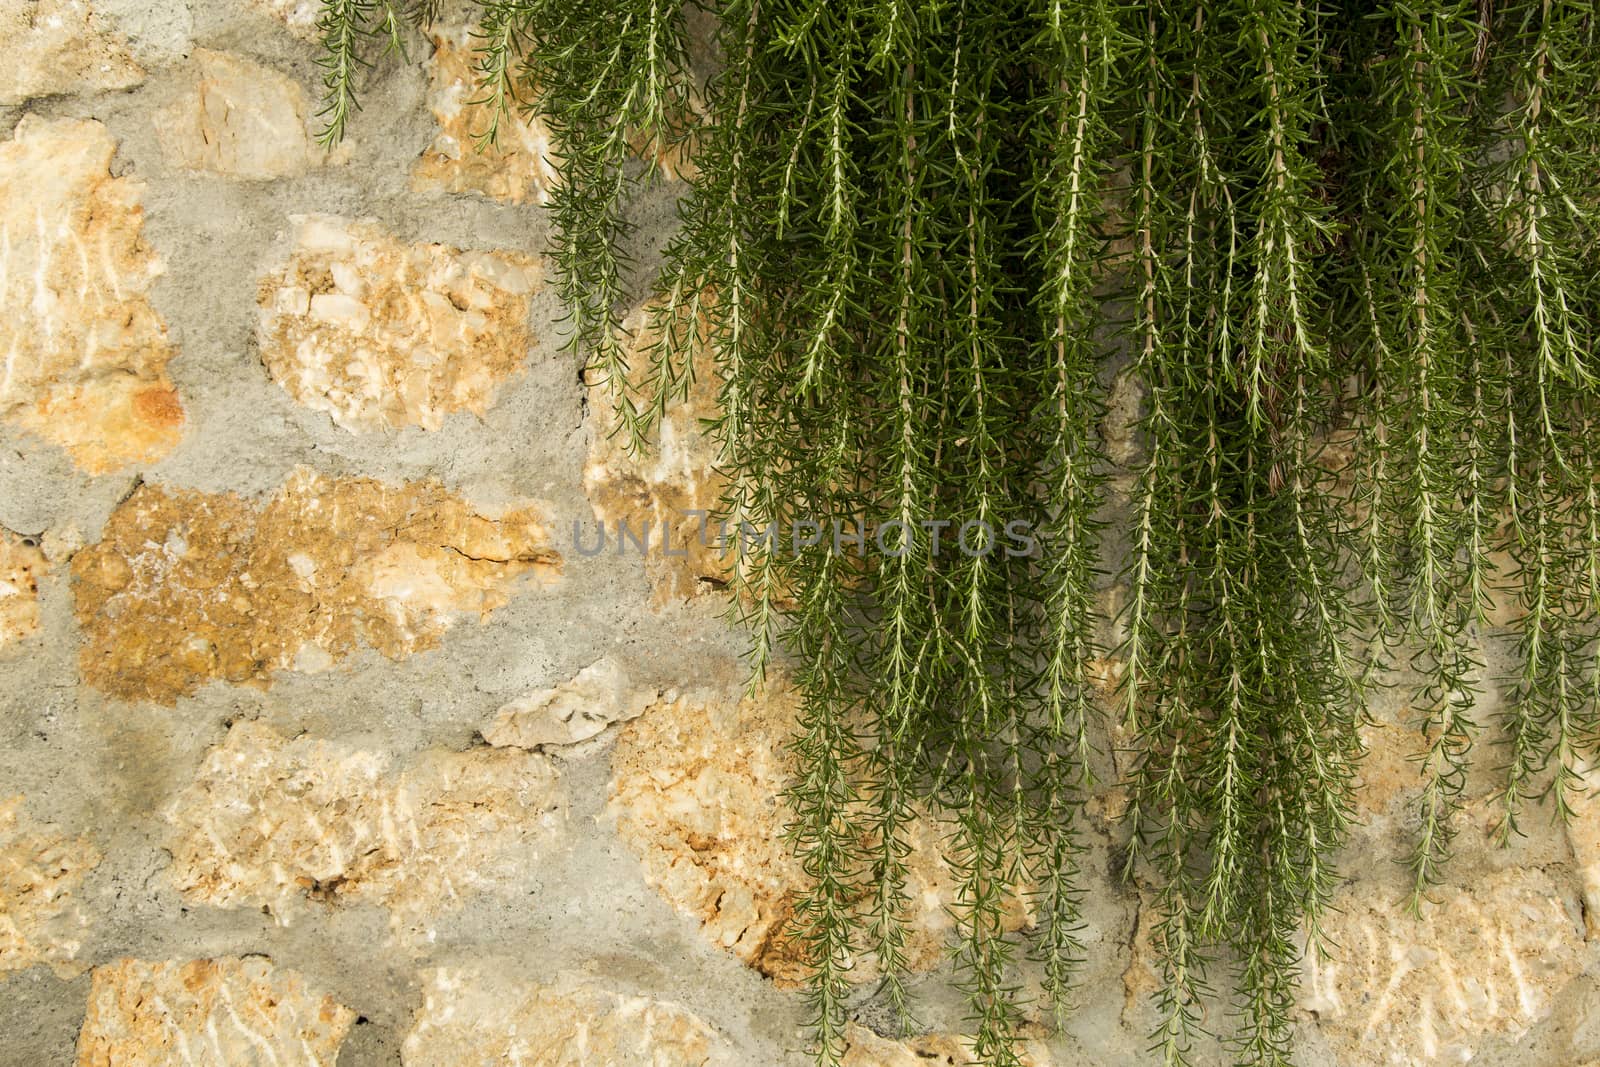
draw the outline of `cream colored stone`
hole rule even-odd
[[[0,529],[0,649],[35,633],[39,626],[38,581],[50,568],[43,551]]]
[[[81,947],[81,939],[89,922],[81,897],[85,873],[99,864],[101,856],[86,838],[67,838],[55,827],[36,824],[22,810],[23,796],[0,799],[0,982],[11,972],[46,963],[65,977],[77,972],[71,963]]]
[[[288,740],[258,722],[236,722],[223,743],[209,752],[195,779],[166,809],[173,882],[186,901],[223,908],[264,906],[285,926],[317,902],[371,904],[387,908],[396,937],[405,942],[426,942],[434,936],[433,922],[475,892],[517,886],[565,824],[565,797],[557,774],[547,758],[518,750],[479,748],[464,752],[426,751],[398,770],[381,754],[304,736]]]
[[[483,731],[484,738],[493,746],[512,746],[529,749],[545,746],[572,745],[594,737],[613,724],[635,719],[660,697],[659,690],[634,685],[620,664],[608,657],[595,662],[561,685],[532,692],[501,707],[493,724]]]
[[[780,799],[791,777],[785,754],[795,727],[798,694],[779,681],[759,700],[705,692],[660,703],[621,729],[614,753],[609,811],[616,817],[619,836],[641,859],[647,881],[682,913],[700,923],[707,938],[782,985],[797,985],[807,973],[801,947],[794,942],[790,919],[806,881],[784,833],[793,816]],[[908,968],[920,972],[936,966],[955,927],[950,910],[956,899],[956,876],[941,856],[942,828],[923,812],[907,826]],[[1005,928],[1015,931],[1032,922],[1021,895],[1012,895],[1005,912]],[[876,977],[876,962],[863,957],[851,973],[851,980],[865,982]]]
[[[265,686],[277,670],[324,669],[366,644],[394,659],[435,646],[443,634],[462,617],[484,618],[507,602],[519,576],[553,579],[561,567],[538,509],[526,506],[493,518],[478,513],[434,481],[388,486],[370,479],[333,479],[299,467],[259,509],[235,494],[210,494],[143,484],[114,512],[100,541],[73,556],[77,617],[83,634],[80,666],[88,683],[121,698],[172,702],[213,678]]]
[[[846,1046],[840,1067],[975,1067],[980,1061],[974,1053],[971,1038],[952,1034],[929,1034],[905,1040],[884,1038],[861,1026],[850,1022],[845,1029]],[[1021,1040],[1014,1050],[1022,1067],[1051,1067],[1054,1062],[1044,1041],[1029,1038]]]
[[[704,421],[718,416],[719,375],[703,330],[693,347],[693,382],[686,397],[669,402],[645,450],[631,454],[619,426],[614,389],[592,371],[587,379],[589,412],[595,418],[594,435],[584,471],[584,486],[595,515],[609,539],[608,552],[623,538],[618,524],[624,524],[633,538],[649,537],[645,563],[657,606],[725,586],[733,551],[723,552],[718,526],[708,517],[718,506],[727,481],[717,470],[717,445],[704,428]],[[649,372],[648,352],[660,335],[650,325],[650,306],[637,308],[622,324],[629,341],[628,361],[634,388],[642,386]]]
[[[145,74],[128,53],[126,42],[97,16],[88,0],[0,0],[0,41],[4,41],[5,57],[0,63],[0,106],[15,105],[34,97],[130,87],[139,83]]]
[[[145,295],[161,268],[160,260],[142,239],[141,183],[109,175],[116,144],[101,123],[90,120],[44,120],[31,115],[22,118],[11,141],[0,143],[0,303],[8,312],[0,318],[0,416],[67,450],[79,467],[96,475],[133,463],[150,463],[169,452],[180,436],[184,412],[164,367],[173,355],[166,329]]]
[[[799,950],[784,934],[803,875],[781,834],[785,816],[778,799],[788,780],[781,747],[795,715],[795,694],[784,690],[760,701],[682,699],[659,705],[621,730],[614,754],[610,804],[621,838],[640,856],[646,878],[670,903],[702,925],[708,938],[764,973],[792,984],[804,975]]]
[[[415,425],[437,431],[451,412],[485,414],[502,382],[520,371],[533,342],[528,323],[531,298],[544,284],[539,259],[510,252],[463,252],[440,245],[401,243],[372,222],[350,222],[330,216],[295,216],[295,245],[286,265],[265,278],[260,288],[258,333],[262,359],[272,377],[300,403],[329,414],[337,425],[354,432]]]
[[[1465,887],[1441,888],[1413,919],[1395,887],[1355,883],[1338,893],[1325,923],[1336,950],[1333,960],[1305,962],[1300,994],[1300,1007],[1314,1013],[1328,1042],[1344,1062],[1383,1065],[1431,1065],[1468,1062],[1488,1037],[1521,1035],[1550,1011],[1553,995],[1584,969],[1587,959],[1576,905],[1542,868],[1527,867],[1494,872]]]
[[[276,71],[238,55],[198,48],[192,55],[196,76],[193,88],[153,116],[158,138],[170,163],[188,169],[209,171],[245,179],[273,179],[301,173],[310,166],[315,156],[307,130],[306,96],[298,83]]]
[[[479,139],[490,129],[493,113],[478,82],[474,40],[469,26],[433,34],[435,50],[430,62],[432,89],[430,106],[439,127],[437,137],[412,168],[412,185],[419,191],[474,192],[505,203],[548,203],[557,180],[557,167],[550,131],[543,121],[515,106],[499,119],[496,141],[491,145],[479,145]]]
[[[81,529],[74,523],[69,523],[65,526],[48,530],[41,537],[40,546],[46,559],[53,564],[68,563],[78,550],[82,548],[85,542]]]
[[[409,1067],[499,1067],[504,1064],[535,1064],[545,1067],[702,1067],[737,1063],[726,1043],[707,1025],[684,1008],[667,1002],[614,992],[568,975],[550,981],[516,982],[492,975],[482,968],[436,968],[423,973],[423,1002],[402,1045],[402,1063]]]
[[[127,957],[93,969],[87,1012],[78,1038],[77,1067],[275,1067],[332,1067],[356,1014],[327,995],[312,990],[298,972],[274,967],[267,958],[228,958],[151,962]]]

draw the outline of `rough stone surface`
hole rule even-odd
[[[196,75],[191,89],[155,116],[157,135],[168,158],[175,166],[246,179],[271,179],[299,174],[309,167],[316,156],[307,129],[306,95],[297,82],[244,56],[197,48],[192,57]]]
[[[557,773],[544,757],[515,750],[474,749],[467,752],[426,751],[397,772],[381,754],[305,737],[286,739],[258,722],[235,723],[224,743],[209,753],[193,784],[179,794],[164,814],[171,827],[172,882],[188,901],[220,907],[263,907],[285,925],[314,905],[373,904],[388,908],[397,937],[424,942],[433,936],[432,922],[443,912],[459,906],[462,896],[494,886],[512,886],[564,824],[565,806]]]
[[[117,146],[105,126],[91,120],[47,120],[25,115],[9,142],[0,143],[0,302],[8,311],[0,320],[0,416],[67,451],[79,467],[93,474],[160,458],[177,443],[184,412],[165,367],[173,354],[165,325],[147,300],[146,291],[162,270],[161,260],[142,238],[141,182],[111,176],[109,167]]]
[[[523,106],[514,106],[496,120],[477,71],[476,41],[473,24],[460,24],[430,34],[435,48],[430,62],[431,93],[429,105],[438,126],[436,137],[411,170],[413,188],[425,192],[473,193],[499,202],[548,204],[558,183],[559,148],[546,121]],[[652,159],[658,175],[666,179],[692,180],[696,175],[692,137],[673,143],[655,144],[636,132],[628,145],[637,157]],[[492,144],[484,139],[492,128],[497,132]],[[700,121],[698,110],[691,118]]]
[[[641,858],[647,880],[680,911],[700,924],[707,938],[781,984],[794,985],[804,976],[803,955],[791,937],[790,918],[805,880],[783,834],[792,817],[780,798],[791,777],[783,755],[794,728],[796,694],[780,682],[763,697],[741,699],[725,694],[697,693],[661,703],[621,730],[614,755],[610,807],[617,819],[619,834]],[[924,815],[907,828],[909,921],[906,963],[913,972],[935,968],[954,925],[949,909],[956,899],[955,876],[939,855],[939,828]],[[1032,919],[1020,898],[1011,899],[1005,925],[1014,931]],[[876,975],[872,959],[862,959],[851,978],[864,983]]]
[[[1554,995],[1585,968],[1581,922],[1575,898],[1539,867],[1498,871],[1466,887],[1445,887],[1412,919],[1398,894],[1355,882],[1336,895],[1328,932],[1339,949],[1336,961],[1308,960],[1300,996],[1301,1008],[1314,1013],[1331,1046],[1349,1064],[1424,1065],[1468,1062],[1488,1037],[1522,1033],[1548,1013]]]
[[[86,680],[118,698],[171,702],[212,678],[263,684],[278,670],[318,671],[367,644],[394,659],[434,646],[458,616],[485,617],[508,601],[514,580],[528,573],[550,577],[561,565],[536,507],[508,511],[498,519],[483,516],[434,481],[390,487],[372,479],[332,479],[301,467],[258,509],[239,496],[142,485],[114,513],[101,541],[74,556],[78,619],[85,638],[79,660]]]
[[[41,550],[6,531],[0,530],[0,650],[33,634],[39,629],[38,581],[50,566]]]
[[[848,1024],[845,1031],[846,1048],[841,1060],[841,1067],[969,1067],[980,1062],[973,1053],[971,1040],[958,1035],[941,1033],[929,1034],[905,1040],[898,1040],[882,1037],[859,1025]],[[1052,1067],[1054,1062],[1044,1041],[1024,1039],[1015,1050],[1021,1067]]]
[[[262,360],[272,377],[302,404],[329,414],[337,424],[351,432],[416,425],[437,431],[451,412],[485,414],[498,386],[521,368],[530,348],[529,300],[543,283],[539,260],[511,252],[463,252],[437,244],[406,244],[369,221],[352,223],[330,216],[297,216],[295,247],[285,268],[270,275],[261,286],[259,338]]]
[[[1581,792],[1574,790],[1568,798],[1573,810],[1573,816],[1564,827],[1578,871],[1585,907],[1584,915],[1587,939],[1600,942],[1600,767],[1585,765],[1580,768]]]
[[[611,801],[620,836],[639,854],[647,879],[679,910],[701,924],[707,937],[765,974],[791,983],[801,974],[798,950],[784,935],[801,873],[780,836],[785,817],[778,800],[787,778],[780,747],[794,715],[793,695],[781,692],[764,701],[679,699],[622,728],[613,758]]]
[[[264,957],[152,962],[125,957],[94,969],[87,1013],[77,1044],[77,1067],[165,1067],[174,1063],[193,1067],[332,1067],[356,1014],[330,996],[316,992],[297,971],[276,968]]]
[[[100,854],[86,837],[68,838],[56,827],[37,824],[22,810],[23,796],[0,799],[0,982],[11,972],[46,963],[69,975],[89,921],[82,905],[82,885],[86,873],[100,862]]]
[[[145,74],[127,51],[126,42],[96,14],[88,0],[0,0],[0,39],[5,41],[6,57],[0,64],[0,106],[17,104],[32,98],[79,91],[121,89],[138,84]]]
[[[726,584],[732,552],[724,552],[717,528],[704,517],[717,508],[726,481],[716,468],[716,447],[701,421],[716,416],[719,378],[707,344],[694,345],[693,381],[686,396],[669,401],[645,451],[630,453],[619,427],[612,385],[588,372],[588,408],[598,423],[584,473],[584,486],[606,539],[605,551],[636,551],[634,540],[646,540],[645,566],[651,578],[656,606],[710,592]],[[622,324],[630,340],[629,367],[635,385],[642,384],[649,372],[648,352],[660,336],[651,326],[649,306],[636,309]],[[623,541],[624,528],[633,541]]]
[[[592,739],[613,724],[637,718],[660,696],[659,688],[636,686],[617,660],[608,657],[589,665],[568,681],[556,687],[536,690],[501,707],[493,723],[482,732],[490,745],[526,748],[571,745]]]
[[[737,1064],[725,1042],[706,1024],[687,1010],[671,1003],[613,991],[566,975],[548,983],[511,982],[485,974],[481,968],[437,968],[423,974],[423,1000],[401,1050],[405,1067],[498,1067],[503,1064],[537,1064],[543,1067],[582,1067],[604,1064],[608,1067],[705,1067]]]
[[[486,145],[480,141],[491,127],[492,111],[477,80],[475,44],[469,25],[434,34],[432,38],[435,48],[430,64],[432,91],[429,106],[439,127],[437,135],[412,168],[412,183],[417,190],[478,194],[504,203],[548,203],[557,180],[552,135],[544,122],[516,107],[499,119],[494,144]]]

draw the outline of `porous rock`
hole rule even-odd
[[[1335,952],[1325,961],[1308,954],[1300,989],[1300,1007],[1314,1014],[1325,1037],[1344,1062],[1422,1066],[1468,1062],[1487,1038],[1522,1034],[1549,1013],[1554,995],[1585,968],[1586,958],[1576,900],[1540,866],[1499,870],[1468,885],[1438,887],[1413,918],[1402,893],[1355,881],[1336,894],[1324,922]]]
[[[498,1067],[503,1064],[538,1064],[542,1067],[582,1067],[604,1064],[608,1067],[706,1067],[737,1062],[717,1033],[688,1010],[669,1002],[617,992],[567,975],[539,981],[510,981],[479,967],[445,967],[423,972],[423,1002],[402,1045],[402,1062],[408,1067]]]
[[[0,64],[0,106],[14,105],[36,97],[88,90],[123,89],[140,83],[145,73],[129,54],[125,40],[96,13],[88,0],[0,0],[0,40],[5,41],[5,59]]]
[[[192,784],[178,794],[164,814],[170,826],[171,879],[186,901],[222,908],[262,907],[285,926],[312,907],[370,903],[388,909],[396,938],[413,944],[431,940],[437,917],[459,906],[466,894],[516,885],[565,824],[565,800],[559,777],[546,757],[513,749],[474,748],[464,752],[427,750],[398,770],[384,754],[308,737],[285,738],[261,723],[242,721],[207,755]]]
[[[24,798],[18,795],[0,800],[0,982],[11,972],[47,963],[65,977],[75,973],[74,960],[89,922],[82,895],[84,875],[100,863],[99,851],[84,837],[71,838],[56,827],[35,823],[22,809]]]
[[[526,574],[553,577],[561,567],[538,509],[530,506],[488,518],[433,480],[392,486],[367,478],[330,478],[300,467],[259,507],[233,493],[206,493],[145,483],[112,514],[101,540],[73,556],[77,616],[83,636],[79,665],[87,682],[117,697],[172,703],[211,679],[266,685],[275,670],[321,671],[365,644],[394,659],[428,648],[461,616],[484,618],[508,601],[515,579]]]
[[[719,377],[702,321],[694,344],[689,347],[693,379],[685,395],[670,398],[644,449],[631,450],[617,413],[614,385],[592,370],[586,374],[589,412],[596,418],[591,448],[584,470],[584,487],[610,552],[643,551],[656,606],[719,589],[727,583],[729,564],[740,541],[731,530],[720,531],[712,518],[727,481],[717,468],[717,446],[704,424],[718,414]],[[650,304],[636,310],[622,322],[632,388],[642,387],[650,373],[649,351],[660,340]],[[631,540],[623,541],[624,526]]]
[[[558,179],[551,131],[542,119],[514,105],[496,119],[493,108],[479,82],[471,28],[458,27],[433,33],[434,51],[429,64],[432,87],[429,105],[440,129],[432,143],[414,163],[411,184],[419,191],[471,192],[502,202],[547,204]],[[491,127],[497,132],[492,143],[483,143]]]
[[[50,567],[41,549],[8,532],[0,529],[0,650],[31,635],[39,629],[38,581]]]
[[[531,748],[572,745],[591,739],[611,725],[638,717],[659,697],[660,689],[635,685],[624,668],[614,658],[606,657],[593,663],[559,686],[536,690],[501,707],[493,723],[482,732],[489,745]]]
[[[440,27],[430,34],[435,49],[430,59],[431,95],[429,105],[438,126],[437,136],[412,167],[412,186],[420,192],[475,193],[500,202],[548,204],[559,184],[560,150],[549,126],[538,111],[533,89],[519,85],[519,97],[497,115],[492,92],[482,84],[473,25]],[[657,175],[667,179],[693,180],[699,172],[693,161],[694,131],[704,120],[704,106],[696,97],[683,108],[683,134],[657,142],[635,129],[629,137],[628,149],[637,157],[652,161]]]
[[[150,961],[131,958],[118,959],[93,969],[87,1012],[78,1038],[76,1064],[80,1067],[271,1067],[332,1067],[356,1013],[327,995],[310,988],[303,976],[261,957]]]
[[[93,475],[162,458],[178,441],[184,419],[182,405],[165,368],[174,354],[165,326],[146,296],[163,265],[141,236],[143,184],[131,178],[112,178],[109,167],[117,146],[104,126],[93,120],[23,117],[10,141],[0,143],[0,307],[0,416],[67,451],[78,467]]]
[[[502,382],[520,371],[533,341],[528,322],[531,297],[543,286],[539,260],[513,252],[462,251],[439,244],[402,242],[372,222],[350,222],[333,216],[295,216],[294,246],[285,266],[268,274],[260,285],[258,332],[261,358],[271,377],[302,405],[328,413],[336,424],[353,433],[414,425],[437,431],[454,411],[485,414]]]
[[[676,909],[698,923],[709,940],[784,986],[799,985],[808,970],[790,920],[807,881],[784,833],[794,817],[783,796],[792,776],[786,753],[796,724],[798,694],[781,679],[760,696],[743,698],[701,690],[660,703],[622,728],[614,751],[610,806],[620,836],[640,858],[646,878]],[[942,854],[947,829],[923,810],[903,830],[907,846],[907,937],[904,951],[907,969],[924,972],[936,966],[955,927],[951,909],[957,898],[957,878]],[[1021,893],[1009,893],[1002,920],[1008,931],[1020,930],[1033,920]],[[850,980],[864,983],[877,977],[876,962],[867,955],[856,962]]]
[[[317,22],[323,7],[318,0],[246,0],[248,5],[279,21],[295,36],[308,41],[316,40],[317,35]]]

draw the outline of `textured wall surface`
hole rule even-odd
[[[615,447],[605,401],[561,347],[561,310],[548,283],[549,130],[518,120],[491,154],[476,153],[469,33],[459,15],[372,70],[348,142],[329,154],[314,145],[317,73],[311,0],[0,0],[0,945],[0,1067],[79,1065],[805,1064],[798,958],[786,930],[801,874],[779,839],[793,694],[783,682],[749,700],[712,553],[617,553],[616,521],[670,526],[680,546],[719,488],[698,422],[713,400],[702,388],[671,414],[657,452],[641,462]],[[1398,691],[1374,709],[1357,838],[1343,855],[1333,957],[1308,963],[1299,1006],[1303,1064],[1561,1067],[1600,1063],[1600,802],[1586,801],[1568,828],[1535,809],[1510,847],[1496,845],[1492,694],[1458,857],[1419,916],[1404,907],[1419,735]],[[1143,1063],[1159,979],[1145,885],[1121,880],[1124,797],[1107,785],[1088,809],[1083,982],[1063,1025],[1034,1009],[1021,1056],[1032,1067]],[[953,880],[936,847],[947,828],[930,812],[912,829],[912,957],[920,1034],[894,1035],[863,958],[846,1062],[855,1067],[967,1064],[961,1003],[941,959]],[[1137,384],[1119,379],[1106,433],[1118,462],[1137,462]],[[682,186],[669,181],[634,207],[647,265]],[[1106,734],[1101,780],[1116,781],[1118,737]],[[1007,913],[1019,933],[1032,921],[1023,892]],[[1119,663],[1096,665],[1109,688]]]

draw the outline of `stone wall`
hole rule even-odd
[[[655,455],[634,460],[610,436],[605,400],[561,347],[561,310],[548,284],[549,131],[519,120],[483,155],[462,14],[371,72],[348,142],[329,154],[314,145],[317,80],[313,0],[0,0],[0,804],[0,1067],[66,1064],[803,1064],[805,1005],[787,926],[801,874],[779,839],[793,694],[782,679],[748,699],[713,557],[577,552],[620,518],[690,534],[683,512],[714,500],[718,487],[697,421],[711,401],[699,390],[671,413]],[[1493,772],[1477,774],[1458,861],[1417,917],[1403,908],[1418,732],[1395,696],[1370,728],[1361,824],[1330,925],[1338,953],[1308,965],[1301,1001],[1302,1062],[1313,1065],[1472,1063],[1562,1067],[1600,1060],[1600,810],[1586,803],[1570,829],[1530,810],[1524,838],[1498,848]],[[1080,1001],[1060,1028],[1035,1010],[1020,1056],[1034,1066],[1143,1063],[1157,984],[1145,887],[1113,878],[1124,844],[1119,790],[1108,786],[1090,805]],[[927,814],[910,835],[918,1035],[893,1035],[864,958],[846,1061],[854,1067],[968,1063],[961,1004],[941,963],[953,879],[936,846],[946,827]],[[647,263],[682,188],[669,182],[634,208]],[[1120,382],[1108,437],[1132,463],[1137,387]],[[1023,931],[1032,912],[1018,897],[1008,921]]]

